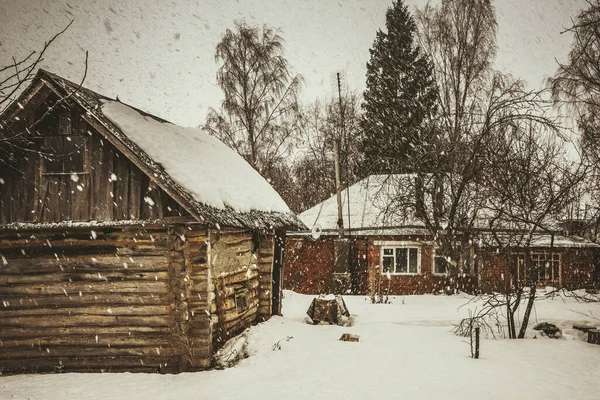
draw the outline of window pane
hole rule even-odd
[[[410,248],[409,251],[409,271],[410,273],[414,273],[416,274],[418,270],[417,261],[418,263],[418,250],[415,248]]]
[[[383,252],[384,255],[393,255],[393,249],[386,248],[388,249],[384,249]]]
[[[435,273],[444,274],[447,272],[447,262],[445,258],[440,256],[436,256],[435,259]]]
[[[397,248],[396,251],[396,271],[394,272],[401,273],[407,273],[408,271],[408,264],[407,260],[408,250],[407,248]]]
[[[85,138],[80,136],[67,136],[64,140],[65,162],[64,172],[83,172],[84,168]]]
[[[61,155],[64,153],[63,148],[63,138],[56,136],[45,136],[44,139],[43,151],[44,153],[45,172],[50,173],[58,173],[63,172],[63,166],[62,159]]]
[[[383,266],[382,270],[384,273],[391,272],[392,272],[393,259],[393,255],[392,257],[388,257],[384,256],[383,259]]]

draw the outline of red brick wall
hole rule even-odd
[[[594,285],[594,250],[590,249],[581,249],[571,248],[565,250],[562,255],[562,267],[561,271],[562,275],[562,287],[570,290],[590,287]]]
[[[476,277],[451,278],[433,275],[432,270],[433,246],[425,242],[423,237],[396,236],[394,237],[374,237],[355,239],[357,253],[353,255],[358,258],[358,263],[354,263],[356,270],[352,278],[359,293],[366,295],[375,290],[380,294],[399,295],[438,293],[444,291],[446,287],[457,287],[462,291],[472,292],[476,286]],[[284,288],[307,294],[328,293],[340,293],[340,286],[333,272],[334,254],[333,238],[327,237],[314,241],[308,238],[288,237],[286,244],[286,258],[284,272]],[[389,279],[381,273],[380,258],[380,247],[373,244],[375,240],[422,242],[421,253],[421,270],[419,275],[413,276],[391,275]]]
[[[436,275],[433,274],[433,245],[424,242],[421,246],[421,266],[419,275],[396,275],[390,274],[389,277],[381,272],[381,259],[380,252],[381,246],[373,244],[369,246],[369,279],[371,290],[374,290],[381,294],[398,295],[403,295],[437,293],[444,292],[448,288],[457,288],[462,291],[473,292],[476,286],[476,277],[472,276],[458,277],[451,277]],[[396,237],[394,238],[385,238],[385,240],[423,242],[413,237]]]
[[[503,292],[510,283],[510,275],[506,261],[503,255],[494,251],[496,250],[489,249],[491,250],[479,251],[477,253],[477,261],[479,280],[479,287],[481,291],[485,293],[496,292]]]
[[[334,241],[330,238],[324,238],[316,241],[306,238],[290,237],[289,235],[286,239],[286,250],[283,283],[284,289],[292,290],[299,293],[310,294],[333,293],[333,282],[334,248]]]
[[[561,253],[561,271],[560,280],[562,288],[571,289],[587,288],[594,285],[594,255],[597,250],[591,249],[563,248],[556,248],[552,251]],[[510,282],[510,276],[505,258],[500,254],[491,249],[478,252],[479,268],[480,288],[482,292],[502,291]]]
[[[477,289],[482,292],[502,291],[510,282],[510,275],[503,255],[492,249],[477,252],[478,276],[453,277],[437,276],[432,274],[432,264],[433,246],[422,237],[372,237],[355,239],[358,259],[357,270],[353,278],[360,294],[366,295],[375,290],[380,294],[401,295],[433,293],[442,292],[448,287],[471,293]],[[334,254],[333,237],[326,237],[316,241],[306,238],[288,237],[286,247],[286,265],[284,269],[284,288],[307,294],[330,293],[342,293],[333,273]],[[422,242],[421,253],[421,270],[419,275],[412,276],[390,275],[390,278],[381,274],[380,247],[373,244],[377,240]],[[594,254],[597,250],[589,249],[557,249],[562,254],[561,283],[563,288],[574,289],[594,286]]]

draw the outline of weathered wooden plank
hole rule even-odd
[[[118,293],[151,293],[157,295],[168,293],[167,287],[164,283],[159,281],[129,282],[125,281],[121,282],[93,282],[68,282],[57,284],[36,284],[8,286],[2,287],[0,293],[4,294],[23,295],[28,294],[32,295],[39,294],[64,294],[65,296],[74,295],[78,295],[78,292],[87,293],[105,293],[109,292]]]
[[[58,197],[55,201],[54,205],[55,205],[60,209],[58,220],[56,221],[66,221],[73,220],[72,214],[71,193],[71,182],[70,176],[66,175],[63,175],[55,177],[58,183]]]
[[[247,288],[248,290],[252,290],[258,288],[260,284],[258,280],[255,279],[247,282],[243,286],[241,283],[235,284],[230,285],[232,286],[219,286],[218,291],[218,295],[226,297],[229,296],[234,296],[236,289],[241,288]],[[233,286],[237,284],[239,286]]]
[[[0,331],[0,339],[5,340],[13,338],[33,338],[48,335],[83,335],[88,334],[96,336],[96,334],[107,335],[115,334],[116,335],[127,336],[139,333],[153,333],[170,336],[172,332],[172,326],[160,326],[129,325],[125,326],[97,326],[45,327],[41,328],[31,327],[3,327]]]
[[[128,214],[131,219],[139,219],[141,214],[142,194],[142,172],[138,168],[131,164],[130,170],[129,185],[128,208]]]
[[[168,264],[164,256],[123,256],[99,255],[94,255],[63,258],[47,257],[25,258],[20,259],[6,258],[6,265],[0,265],[0,275],[22,274],[25,275],[42,275],[53,274],[57,272],[70,273],[113,273],[130,274],[168,271]]]
[[[23,309],[13,309],[6,306],[0,315],[0,319],[7,317],[19,317],[32,316],[45,317],[64,315],[74,316],[91,315],[135,316],[152,315],[170,315],[172,310],[171,306],[155,305],[132,305],[126,306],[98,305],[97,306],[79,307],[54,307]]]
[[[42,295],[26,296],[19,297],[2,295],[0,289],[0,301],[6,302],[4,306],[6,310],[39,307],[76,307],[92,305],[110,305],[114,306],[129,305],[170,305],[170,298],[164,295],[160,296],[146,293],[128,293],[124,294],[116,293],[82,293],[82,295],[75,294],[71,296],[59,295],[52,295],[46,296]],[[202,301],[198,299],[198,306]]]
[[[125,268],[119,271],[91,272],[79,272],[75,273],[63,272],[58,272],[47,274],[24,275],[12,274],[0,274],[0,285],[7,284],[14,284],[12,285],[52,282],[107,282],[134,281],[163,281],[169,278],[167,272],[147,272],[133,271]],[[0,288],[0,293],[3,291]]]
[[[42,220],[48,222],[56,222],[60,220],[60,194],[59,196],[60,187],[59,183],[56,177],[45,175],[42,184],[43,186],[47,187],[46,196],[43,202],[44,206]]]
[[[271,315],[271,303],[269,302],[266,304],[261,303],[258,310],[259,315],[263,316],[266,315]]]
[[[160,346],[132,347],[114,347],[110,346],[98,347],[87,347],[83,344],[80,346],[64,346],[58,347],[44,346],[31,348],[4,348],[0,345],[0,360],[36,358],[63,357],[117,357],[121,358],[130,356],[145,357],[172,357],[180,354],[180,350],[176,348]]]
[[[219,310],[219,321],[226,323],[232,321],[242,318],[247,314],[256,313],[259,303],[258,299],[248,300],[248,307],[243,313],[238,313],[235,308],[228,310],[223,311]]]
[[[102,331],[99,331],[95,334],[46,336],[7,338],[0,336],[1,343],[0,348],[7,349],[14,347],[20,347],[39,348],[48,347],[56,349],[57,346],[74,346],[97,347],[105,348],[110,347],[170,347],[172,342],[172,336],[166,333],[138,333],[136,332],[128,334],[106,334]]]
[[[95,188],[96,205],[96,218],[99,220],[112,220],[114,211],[114,184],[113,180],[114,166],[114,156],[116,149],[98,134],[94,133],[94,137],[98,139],[95,142],[97,147],[92,150],[100,153],[101,164],[96,166],[95,177],[97,179]]]
[[[259,317],[259,312],[255,311],[247,314],[245,314],[242,318],[223,323],[223,329],[230,332],[238,332],[250,326],[257,321]]]
[[[74,367],[85,369],[102,370],[109,371],[113,367],[117,367],[125,370],[129,370],[139,366],[146,367],[153,367],[157,369],[167,361],[167,357],[156,357],[125,356],[113,357],[56,357],[21,359],[16,358],[8,360],[0,360],[0,370],[21,371],[50,371],[54,370],[59,371]]]
[[[5,317],[0,314],[0,326],[5,327],[40,328],[49,327],[86,326],[105,327],[119,325],[125,326],[132,325],[141,325],[150,327],[155,326],[172,326],[172,318],[170,315],[164,316],[140,316],[86,315],[57,316],[50,318],[41,318],[38,316],[14,317]]]
[[[219,281],[220,284],[225,285],[229,285],[235,283],[252,280],[258,278],[259,274],[258,268],[254,267],[249,267],[249,268],[225,274],[222,274],[213,278]]]

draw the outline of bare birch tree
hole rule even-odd
[[[360,128],[359,124],[360,110],[359,94],[350,92],[345,95],[340,99],[318,100],[304,107],[302,122],[300,126],[301,134],[299,147],[299,156],[294,165],[294,176],[299,190],[298,195],[301,212],[306,209],[330,197],[335,191],[335,177],[333,157],[333,141],[337,139],[340,144],[340,157],[342,186],[348,186],[356,182],[359,165],[359,152]]]
[[[427,6],[417,14],[421,45],[431,58],[437,83],[439,111],[437,119],[428,127],[423,140],[418,146],[416,162],[414,166],[415,178],[409,181],[403,179],[398,185],[398,194],[386,212],[403,213],[407,219],[416,218],[423,224],[435,239],[437,247],[436,253],[449,260],[455,275],[472,269],[469,250],[489,194],[482,183],[487,169],[492,168],[487,157],[495,137],[513,126],[533,122],[554,129],[555,121],[546,114],[550,106],[539,91],[527,91],[521,82],[493,71],[491,67],[496,51],[496,22],[494,9],[489,0],[443,0],[438,7]]]
[[[528,122],[510,126],[492,140],[487,157],[492,167],[487,170],[484,179],[487,196],[485,219],[487,223],[486,231],[480,238],[484,246],[498,250],[506,268],[494,268],[502,288],[501,292],[483,296],[487,303],[481,310],[481,314],[486,314],[493,308],[504,308],[508,327],[509,338],[524,338],[535,300],[538,285],[558,285],[558,260],[553,251],[557,223],[570,205],[579,201],[578,187],[583,183],[587,168],[582,163],[569,161],[561,138],[542,124]],[[526,303],[518,333],[515,315],[524,300]],[[534,253],[534,247],[550,248],[542,253]]]
[[[586,190],[591,196],[591,203],[589,208],[574,212],[575,217],[583,219],[584,225],[580,228],[593,239],[597,239],[600,232],[600,179],[600,117],[600,0],[587,0],[588,7],[580,12],[574,21],[573,26],[563,32],[573,34],[573,41],[570,52],[568,62],[560,64],[554,77],[548,79],[548,85],[551,89],[554,102],[558,106],[564,106],[576,120],[579,129],[582,155],[590,164],[593,168],[589,171]]]
[[[300,75],[291,76],[287,61],[283,55],[283,40],[279,31],[265,25],[260,28],[251,26],[242,21],[236,21],[233,31],[228,28],[216,48],[215,57],[216,61],[221,63],[217,73],[217,81],[225,96],[220,111],[210,108],[204,128],[220,139],[247,159],[254,168],[261,172],[271,169],[288,155],[290,143],[297,133],[299,118],[299,110],[297,98],[303,79]]]

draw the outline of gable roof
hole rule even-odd
[[[355,235],[404,234],[427,234],[422,223],[416,220],[410,220],[394,212],[387,212],[392,199],[409,179],[413,179],[415,175],[407,174],[385,174],[383,175],[371,175],[343,190],[341,194],[342,200],[342,212],[345,232],[349,230]],[[299,218],[309,229],[318,224],[324,233],[337,233],[337,198],[335,194],[332,197],[299,214]],[[407,188],[413,185],[406,184]]]
[[[198,221],[220,226],[251,228],[303,228],[302,224],[268,182],[239,155],[219,140],[198,129],[180,127],[130,106],[106,97],[47,71],[40,69],[30,85],[0,118],[7,121],[17,115],[45,86],[60,96],[80,106],[84,111],[82,117],[168,194],[188,211]]]
[[[354,236],[415,235],[431,235],[423,223],[416,218],[411,218],[409,212],[402,213],[397,211],[398,204],[394,202],[394,198],[400,195],[411,195],[414,189],[415,174],[385,174],[383,175],[372,175],[359,181],[342,191],[342,211],[344,226],[344,233]],[[335,195],[298,215],[298,216],[310,230],[317,224],[321,229],[323,235],[337,235],[337,199]],[[558,229],[555,234],[540,232],[534,234],[529,247],[539,248],[550,247],[588,247],[599,248],[599,245],[580,237],[561,235]],[[482,245],[489,247],[497,246],[488,233],[488,220],[483,209],[481,218],[477,222],[476,228]],[[524,241],[517,236],[499,232],[498,236],[514,247],[518,247]],[[511,225],[504,228],[505,232],[518,228]],[[306,235],[306,232],[302,233],[298,232],[297,235]]]

